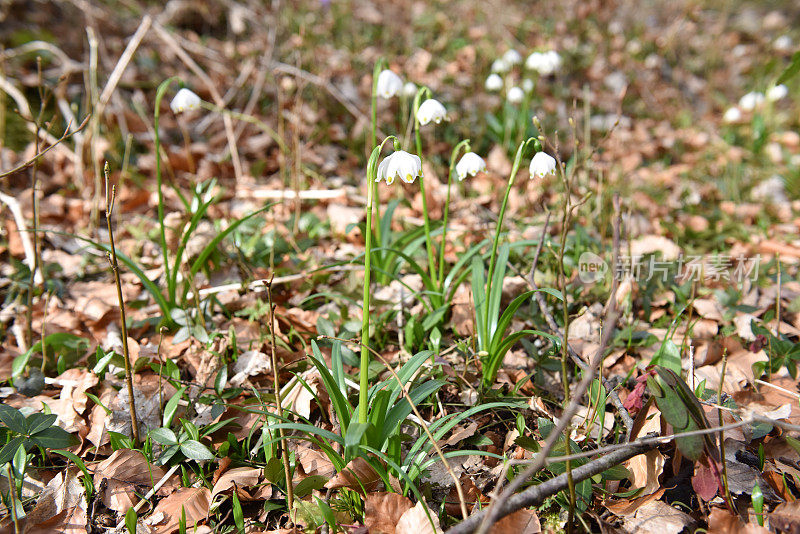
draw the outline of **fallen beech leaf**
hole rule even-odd
[[[651,494],[643,496],[635,499],[631,501],[626,499],[622,499],[615,501],[605,501],[603,504],[607,509],[617,516],[622,518],[634,515],[638,509],[646,504],[660,499],[663,494],[666,491],[663,487]]]
[[[708,534],[765,534],[770,532],[770,530],[755,523],[750,523],[746,524],[737,516],[730,514],[727,510],[720,508],[715,508],[710,511],[708,523],[709,523]],[[770,524],[774,526],[772,515],[770,513]]]
[[[472,509],[479,503],[484,504],[489,501],[489,497],[483,494],[475,484],[470,476],[465,473],[460,478],[460,482],[468,510]],[[461,509],[457,490],[454,486],[449,489],[448,495],[445,501],[445,511],[450,515],[456,517],[461,517]]]
[[[404,513],[413,508],[413,503],[406,497],[396,493],[379,492],[368,494],[365,499],[365,513],[364,511],[365,524],[368,528],[371,534],[395,534],[396,526]]]
[[[328,478],[335,476],[337,470],[324,452],[306,447],[298,448],[297,454],[297,458],[300,463],[305,474],[309,476],[322,476]]]
[[[644,505],[635,512],[632,517],[625,518],[623,525],[628,532],[634,532],[638,534],[678,534],[686,529],[692,532],[697,522],[689,515],[661,501],[655,500]]]
[[[643,488],[643,490],[638,496],[640,497],[652,494],[660,488],[659,478],[663,471],[665,461],[663,456],[658,450],[654,449],[644,454],[639,455],[632,458],[625,463],[625,467],[631,472],[631,488]]]
[[[478,427],[477,423],[474,422],[464,427],[457,427],[454,431],[450,438],[448,438],[444,445],[450,446],[454,445],[463,440],[474,435]]]
[[[85,534],[87,530],[87,517],[84,498],[85,490],[83,485],[76,475],[70,471],[65,471],[57,474],[47,485],[40,496],[34,509],[28,514],[25,531],[27,533],[47,533],[58,532],[68,534]]]
[[[207,518],[211,501],[211,493],[207,488],[202,487],[198,488],[181,488],[171,495],[159,502],[151,516],[158,519],[157,523],[151,524],[157,534],[171,534],[179,529],[179,524],[183,509],[185,513],[187,532],[198,522]]]
[[[542,532],[540,523],[538,517],[534,511],[530,510],[522,509],[507,516],[496,523],[491,530],[492,534],[537,534]]]
[[[395,529],[395,534],[434,534],[442,532],[439,523],[437,514],[428,510],[426,514],[426,507],[424,503],[418,502],[414,507],[406,511],[400,518]]]
[[[336,489],[346,487],[358,492],[362,492],[362,488],[368,492],[375,489],[380,479],[377,473],[363,457],[357,457],[350,461],[343,470],[325,484],[325,489]]]
[[[220,477],[214,485],[211,494],[212,502],[217,495],[230,489],[236,484],[238,498],[249,501],[252,497],[247,493],[243,491],[243,488],[251,487],[258,484],[262,470],[258,468],[238,467],[229,470],[222,475]]]
[[[98,464],[94,470],[93,482],[98,488],[103,478],[107,479],[107,485],[102,497],[102,501],[107,508],[123,514],[140,499],[136,496],[137,487],[150,489],[164,476],[165,472],[161,467],[151,465],[140,451],[128,449],[121,449],[116,451],[108,458]]]

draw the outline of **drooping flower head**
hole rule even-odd
[[[196,94],[190,90],[185,88],[181,88],[172,100],[170,104],[171,111],[176,114],[189,110],[194,110],[199,108],[201,103],[201,98]]]
[[[551,156],[542,151],[535,154],[531,161],[529,170],[531,178],[536,177],[543,178],[546,174],[555,175],[556,173],[556,160]]]
[[[739,122],[742,118],[742,112],[738,107],[735,106],[728,108],[725,112],[723,116],[723,121],[727,123],[734,123]]]
[[[417,85],[413,82],[408,82],[404,83],[402,91],[402,95],[407,98],[414,98],[417,92]]]
[[[779,84],[768,89],[765,96],[768,101],[773,102],[780,100],[784,98],[788,95],[788,88],[783,84]]]
[[[419,107],[416,114],[416,117],[420,125],[425,125],[432,121],[437,124],[441,123],[442,120],[446,119],[446,110],[443,104],[435,99],[426,99]]]
[[[379,164],[378,168],[376,181],[386,180],[387,185],[391,185],[396,177],[406,183],[414,183],[417,177],[423,176],[420,157],[402,150],[398,150],[388,156]]]
[[[534,52],[529,55],[525,63],[526,68],[537,72],[543,76],[547,76],[553,74],[560,68],[562,61],[560,56],[554,49],[547,52]]]
[[[455,168],[457,177],[461,182],[467,175],[474,176],[479,172],[486,172],[487,169],[485,161],[477,154],[473,152],[467,152],[460,159]]]
[[[503,58],[499,58],[494,60],[491,67],[491,71],[494,73],[505,73],[509,71],[511,67]]]
[[[520,64],[522,61],[522,57],[518,51],[514,49],[508,49],[503,55],[501,59],[508,65],[512,66]]]
[[[500,91],[503,87],[504,83],[502,78],[496,73],[491,73],[487,78],[485,83],[485,87],[487,91],[494,92]]]
[[[523,90],[519,87],[515,86],[509,89],[507,93],[507,97],[508,101],[512,104],[518,104],[522,102],[524,98],[525,94]]]
[[[762,104],[765,98],[763,93],[757,92],[751,92],[742,96],[739,101],[739,107],[743,110],[748,111],[752,111],[757,107]]]
[[[403,87],[403,83],[400,77],[391,70],[386,69],[379,74],[377,82],[377,94],[385,99],[389,99],[400,93]]]

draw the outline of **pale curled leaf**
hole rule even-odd
[[[371,533],[378,534],[395,534],[396,527],[400,519],[404,513],[413,508],[413,503],[406,497],[397,493],[377,492],[368,494],[365,499],[365,523]]]
[[[403,513],[397,523],[395,530],[395,534],[436,534],[442,532],[439,523],[437,515],[429,510],[426,511],[426,507],[424,503],[418,502],[414,507]]]

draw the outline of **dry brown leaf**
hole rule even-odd
[[[631,516],[625,518],[623,524],[626,531],[639,534],[679,534],[687,528],[691,531],[696,524],[695,520],[687,514],[661,501],[655,500],[643,505]]]
[[[405,496],[395,493],[382,492],[368,493],[365,499],[365,523],[371,533],[380,534],[395,534],[396,526],[404,513],[413,508],[413,503]]]
[[[219,477],[213,487],[211,494],[212,502],[217,495],[236,486],[238,497],[243,500],[249,500],[253,497],[242,489],[257,485],[261,474],[262,470],[258,468],[238,467],[229,470]]]
[[[40,496],[34,509],[28,514],[24,533],[49,533],[58,532],[68,534],[85,534],[87,530],[87,518],[84,495],[85,490],[83,485],[73,471],[64,471],[58,473],[47,485]]]
[[[492,534],[538,534],[542,531],[539,519],[535,512],[531,510],[522,509],[507,516],[496,523],[491,530]]]
[[[722,322],[723,318],[719,303],[716,299],[709,298],[705,299],[700,298],[693,300],[693,306],[699,315],[707,319]]]
[[[709,525],[708,534],[765,534],[771,531],[754,523],[745,524],[739,517],[731,514],[726,510],[719,508],[714,508],[709,515]],[[772,514],[770,514],[770,523],[772,526]]]
[[[793,501],[780,504],[769,514],[769,523],[771,527],[787,532],[798,532],[800,529],[800,501]]]
[[[437,514],[428,510],[424,503],[418,502],[414,507],[406,511],[400,518],[397,523],[395,530],[395,534],[434,534],[442,532],[439,523]]]
[[[478,426],[476,422],[474,422],[462,427],[457,427],[452,434],[444,444],[448,446],[452,446],[465,439],[474,435],[477,430]]]
[[[305,474],[309,476],[322,476],[328,478],[335,476],[336,472],[335,467],[325,454],[321,451],[305,447],[299,447],[296,454],[299,461]]]
[[[121,449],[116,451],[108,458],[97,465],[94,471],[93,479],[95,487],[99,487],[101,480],[107,478],[107,485],[102,497],[103,502],[107,508],[123,514],[139,500],[136,494],[141,488],[151,488],[164,476],[165,472],[161,467],[151,465],[140,451],[128,449]]]
[[[147,521],[150,526],[154,527],[157,534],[171,534],[179,529],[179,524],[183,509],[185,513],[187,532],[197,523],[207,518],[211,501],[211,493],[207,488],[201,487],[199,488],[181,488],[168,497],[160,501]]]
[[[364,458],[358,457],[349,462],[343,471],[339,473],[325,484],[325,488],[330,489],[336,489],[346,487],[358,492],[362,492],[362,488],[368,492],[374,489],[378,485],[380,478],[376,471],[369,464]]]
[[[645,495],[634,500],[622,499],[614,501],[610,500],[604,501],[603,506],[617,516],[623,518],[631,516],[636,513],[637,510],[648,503],[660,499],[665,491],[665,488],[661,488],[649,495]]]
[[[625,467],[630,471],[631,488],[643,488],[643,491],[638,495],[640,497],[652,494],[660,488],[659,477],[663,471],[665,461],[663,456],[659,451],[654,449],[632,458],[625,463]]]

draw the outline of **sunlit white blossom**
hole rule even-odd
[[[499,58],[493,61],[491,68],[491,71],[495,73],[505,73],[509,71],[511,66],[502,58]]]
[[[773,102],[785,98],[788,94],[788,88],[783,84],[779,84],[768,89],[766,93],[766,100]]]
[[[399,93],[403,88],[403,83],[401,78],[392,71],[387,69],[382,71],[378,76],[377,85],[377,94],[385,99],[390,99]]]
[[[751,92],[742,96],[739,101],[739,107],[743,110],[747,111],[751,111],[761,104],[762,104],[765,98],[763,94],[759,92]]]
[[[556,160],[551,156],[543,152],[539,152],[532,158],[529,169],[531,178],[536,177],[542,178],[548,174],[555,175],[556,171]]]
[[[514,86],[509,89],[507,93],[507,99],[510,103],[514,104],[518,104],[522,102],[524,98],[524,91],[520,87]]]
[[[198,109],[201,103],[201,98],[196,94],[190,90],[182,87],[177,93],[170,103],[170,107],[174,114],[180,113],[184,111]]]
[[[514,49],[509,49],[503,54],[502,59],[507,65],[512,66],[520,64],[522,61],[522,57],[518,51]]]
[[[487,91],[494,92],[500,91],[504,85],[503,79],[496,73],[491,73],[487,78],[485,83],[485,87]]]
[[[723,116],[723,121],[727,123],[734,123],[738,122],[742,119],[742,115],[741,111],[738,107],[735,106],[728,108],[725,112]]]
[[[530,93],[534,90],[535,86],[535,84],[533,80],[529,78],[525,78],[522,82],[522,88],[526,93]]]
[[[788,35],[783,35],[774,40],[773,46],[776,51],[783,52],[788,52],[793,51],[794,45],[790,36]]]
[[[550,75],[556,72],[560,67],[562,63],[561,57],[554,49],[546,52],[534,52],[527,57],[525,65],[527,69],[535,71],[544,76]]]
[[[417,91],[417,87],[415,83],[409,81],[404,84],[402,91],[402,95],[407,98],[412,98],[416,95]]]
[[[423,176],[421,165],[421,160],[417,155],[411,154],[403,150],[399,150],[388,156],[379,164],[376,181],[386,180],[387,185],[391,185],[396,177],[407,183],[413,183],[417,177]]]
[[[456,166],[456,175],[461,182],[467,175],[474,176],[479,172],[486,172],[486,163],[479,155],[473,152],[467,152],[460,159]]]
[[[420,125],[425,125],[432,121],[438,124],[444,119],[446,119],[446,109],[437,99],[426,99],[419,107],[416,114],[416,117]]]

